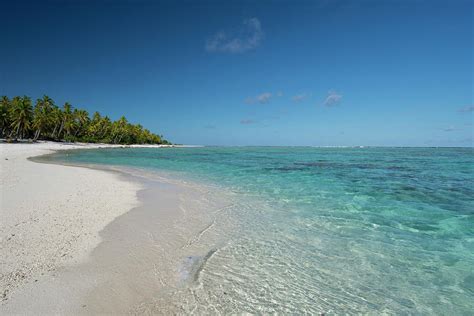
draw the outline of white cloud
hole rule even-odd
[[[243,21],[243,25],[239,30],[232,32],[227,32],[221,31],[216,34],[206,42],[205,49],[209,52],[217,52],[242,53],[257,48],[260,44],[264,36],[264,34],[262,30],[260,21],[256,18],[251,18]]]
[[[306,99],[309,96],[305,93],[300,93],[302,94],[298,94],[292,97],[292,100],[296,102],[300,102]]]
[[[240,121],[240,124],[245,125],[255,124],[256,122],[255,120],[249,119],[244,119]]]
[[[472,106],[466,106],[458,110],[458,112],[464,113],[465,112],[474,112],[474,105],[470,105]]]
[[[254,97],[248,98],[246,99],[246,103],[251,104],[257,103],[264,104],[268,103],[272,97],[272,93],[268,92],[265,92],[261,94]]]
[[[456,131],[458,129],[453,126],[448,126],[448,127],[441,129],[446,132]]]
[[[258,103],[264,104],[269,102],[272,96],[272,94],[268,92],[262,94],[257,96],[256,99]]]
[[[328,94],[323,104],[328,107],[331,107],[337,105],[341,100],[343,96],[335,91],[334,90],[330,90],[329,92],[328,90]]]

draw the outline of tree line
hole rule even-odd
[[[44,140],[97,143],[124,144],[171,144],[161,136],[153,133],[139,124],[130,124],[124,116],[113,122],[108,116],[103,116],[98,112],[94,112],[91,118],[86,110],[75,108],[67,102],[62,107],[58,107],[51,98],[46,95],[37,100],[34,107],[31,99],[27,96],[15,96],[11,100],[6,96],[2,96],[0,100],[0,137],[15,141],[19,139]]]

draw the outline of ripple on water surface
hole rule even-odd
[[[66,157],[57,157],[76,163],[105,163],[167,171],[192,180],[219,185],[238,194],[237,203],[227,212],[240,221],[239,232],[204,260],[204,256],[184,258],[181,267],[184,278],[192,274],[195,278],[174,295],[175,303],[182,312],[281,312],[285,313],[358,312],[418,313],[431,314],[470,314],[474,309],[474,152],[471,148],[182,148],[163,149],[126,149],[79,151]]]

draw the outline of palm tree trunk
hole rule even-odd
[[[39,137],[41,132],[41,129],[38,129],[35,134],[34,139],[35,142]]]
[[[64,125],[64,121],[62,121],[58,134],[58,138],[62,137],[61,136],[61,133],[63,129]]]
[[[56,135],[57,128],[58,124],[55,124],[54,129],[52,134],[52,138],[54,139]]]
[[[103,139],[106,134],[107,130],[105,128],[102,132],[101,130],[101,133],[100,136],[101,134],[100,138]]]
[[[20,136],[20,130],[21,124],[18,124],[17,130],[16,133],[16,138],[18,139]]]

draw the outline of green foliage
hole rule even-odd
[[[171,144],[160,136],[152,133],[139,124],[130,124],[124,116],[116,121],[111,121],[109,117],[103,116],[98,112],[94,112],[91,119],[87,111],[80,109],[74,109],[72,105],[66,102],[62,108],[55,105],[53,100],[46,95],[42,98],[37,100],[33,109],[30,97],[22,97],[16,96],[11,100],[4,95],[0,100],[0,137],[12,139],[22,139],[66,141],[72,142],[77,141],[95,143],[130,144]]]
[[[0,137],[6,137],[8,134],[11,123],[10,118],[11,105],[11,101],[5,96],[3,96],[0,101]]]
[[[13,135],[16,139],[21,138],[21,139],[25,138],[29,134],[32,123],[33,115],[33,109],[31,104],[31,100],[28,96],[20,97],[18,96],[13,98],[9,113],[10,118],[11,122],[10,127],[10,136]]]
[[[32,123],[32,126],[35,131],[34,138],[36,140],[41,136],[41,132],[44,135],[49,131],[52,125],[53,119],[51,114],[54,104],[52,100],[48,96],[44,96],[43,99],[38,99],[35,106],[34,111],[34,115]]]

